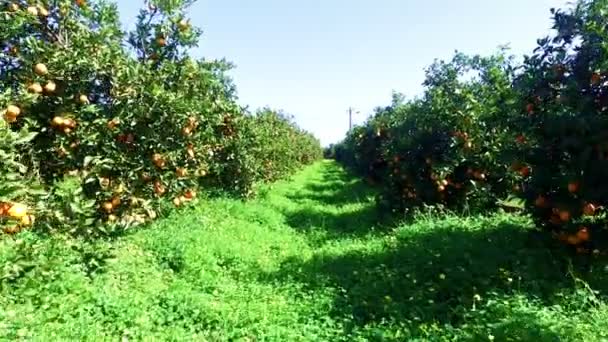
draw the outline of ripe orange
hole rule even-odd
[[[547,206],[547,202],[545,197],[541,195],[540,195],[536,198],[535,203],[535,205],[540,208],[544,208]]]
[[[556,225],[561,225],[561,223],[562,223],[559,215],[555,214],[554,214],[550,217],[549,221],[551,224]]]
[[[187,170],[184,168],[177,168],[176,171],[176,175],[179,177],[185,177],[187,174]]]
[[[193,148],[192,147],[188,147],[187,150],[187,154],[190,159],[194,159],[195,157],[195,152]]]
[[[6,116],[9,117],[18,117],[21,113],[21,109],[18,107],[14,105],[9,105],[6,109]]]
[[[192,130],[191,128],[187,126],[182,129],[182,134],[185,136],[190,136],[192,134]]]
[[[108,216],[108,221],[110,222],[114,222],[118,220],[118,217],[116,215],[112,214],[111,214],[109,215]]]
[[[113,130],[119,123],[118,119],[114,118],[116,119],[109,120],[107,124],[107,127],[111,130]]]
[[[534,112],[534,104],[530,103],[526,105],[526,110],[529,114],[533,114]]]
[[[76,5],[80,7],[84,7],[86,4],[86,0],[75,0]]]
[[[185,193],[185,197],[190,200],[196,198],[197,194],[196,191],[192,190],[187,190]]]
[[[520,175],[523,177],[528,177],[530,174],[530,167],[528,166],[523,166],[519,171]]]
[[[568,190],[570,193],[574,193],[578,192],[578,191],[580,187],[580,183],[577,181],[573,181],[568,184]]]
[[[89,99],[87,95],[81,94],[78,98],[79,103],[83,105],[89,104]]]
[[[32,93],[39,94],[43,92],[43,88],[40,84],[36,82],[29,85],[27,89],[28,91],[28,92]]]
[[[112,212],[113,208],[113,206],[112,202],[108,201],[109,202],[104,202],[102,205],[102,209],[108,213]]]
[[[577,245],[581,243],[582,242],[578,237],[574,235],[571,235],[567,237],[566,242],[571,245]]]
[[[576,237],[580,240],[584,242],[589,240],[590,236],[588,229],[589,228],[584,227],[580,227],[582,228],[577,232]]]
[[[39,14],[38,8],[34,6],[30,6],[26,9],[28,13],[34,16],[38,16]]]
[[[65,124],[65,120],[63,117],[57,116],[52,119],[51,124],[52,126],[57,128],[59,127],[63,127]]]
[[[180,198],[177,197],[173,199],[173,204],[177,207],[179,207],[181,205],[181,201]]]
[[[438,187],[438,191],[441,192],[445,191],[445,186],[441,185],[439,186]]]
[[[516,138],[516,142],[521,143],[519,144],[524,144],[526,141],[526,137],[523,135],[518,135]]]
[[[597,209],[595,205],[591,203],[586,203],[583,208],[583,211],[584,215],[588,216],[592,216],[595,215],[596,209]]]
[[[20,219],[24,216],[26,216],[28,212],[28,208],[26,205],[18,203],[14,203],[7,212],[8,216],[9,216],[15,219]]]
[[[165,38],[163,37],[158,37],[156,40],[157,45],[161,47],[163,47],[167,45],[167,42]]]
[[[166,190],[163,184],[159,181],[155,181],[154,186],[154,193],[155,191],[156,195],[161,196],[166,192]]]
[[[75,120],[70,118],[66,118],[65,120],[64,118],[64,124],[67,128],[72,129],[74,129],[76,126],[76,122]]]
[[[40,5],[38,7],[38,15],[42,17],[48,17],[49,13],[47,9],[44,7]]]
[[[46,85],[45,84],[44,89],[47,93],[51,94],[55,92],[56,90],[56,83],[52,81],[48,81]]]
[[[559,217],[562,222],[566,222],[570,221],[571,215],[569,211],[565,210],[561,210],[560,212],[559,210]]]
[[[121,204],[121,200],[120,197],[117,196],[112,198],[111,203],[113,207],[117,207]]]
[[[45,64],[39,63],[34,66],[34,72],[39,76],[44,76],[48,74],[48,70]]]
[[[11,12],[15,12],[19,10],[19,5],[16,3],[10,3],[8,6],[8,10]]]

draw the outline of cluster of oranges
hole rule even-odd
[[[13,221],[17,221],[18,224],[11,226],[5,227],[2,232],[9,234],[13,234],[17,233],[24,227],[30,226],[34,223],[35,217],[34,215],[30,214],[29,209],[26,205],[19,203],[0,203],[0,218],[8,218]]]

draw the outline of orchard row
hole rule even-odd
[[[163,208],[178,207],[194,201],[200,193],[229,192],[243,196],[253,196],[256,184],[281,178],[321,156],[320,144],[312,135],[300,129],[283,113],[266,108],[253,114],[237,105],[234,85],[225,73],[232,67],[228,62],[192,58],[187,52],[197,44],[201,31],[191,25],[185,14],[189,0],[152,0],[140,11],[135,29],[128,34],[121,31],[116,5],[104,1],[78,0],[56,0],[22,1],[12,0],[0,2],[0,181],[0,228],[6,233],[14,233],[33,226],[52,231],[67,231],[88,236],[110,234],[154,219]]]
[[[604,208],[608,205],[608,52],[608,2],[586,0],[570,10],[554,10],[555,34],[551,37],[540,39],[536,50],[519,65],[503,51],[491,57],[456,55],[450,62],[438,61],[426,70],[425,91],[419,98],[407,101],[395,93],[392,105],[377,110],[365,124],[354,128],[343,142],[329,149],[337,159],[380,187],[383,203],[395,211],[401,212],[428,205],[435,205],[466,213],[492,211],[507,199],[518,198],[525,200],[525,210],[534,217],[539,226],[554,233],[555,237],[576,248],[580,253],[606,250],[608,241]]]

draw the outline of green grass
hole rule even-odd
[[[537,341],[608,341],[606,295],[607,274],[600,261],[581,260],[571,266],[564,254],[548,247],[545,237],[534,232],[528,219],[500,213],[485,217],[460,218],[448,215],[421,215],[408,223],[394,224],[375,209],[373,192],[333,163],[325,161],[311,166],[289,180],[265,187],[257,200],[246,202],[229,199],[208,200],[113,241],[84,242],[61,236],[43,238],[30,233],[0,241],[0,337],[5,340],[25,339],[39,341],[70,340],[100,341],[126,338],[130,340],[271,341],[402,341],[406,340]]]

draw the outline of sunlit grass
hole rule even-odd
[[[149,227],[113,241],[83,242],[59,236],[43,239],[30,233],[0,242],[1,287],[0,294],[0,335],[4,340],[25,339],[44,341],[59,340],[129,340],[289,341],[492,340],[497,341],[598,341],[608,337],[606,300],[606,272],[597,261],[581,261],[571,266],[564,254],[549,248],[550,241],[534,231],[526,218],[502,214],[465,218],[453,216],[422,215],[410,223],[392,224],[375,208],[373,191],[331,162],[321,162],[289,179],[265,188],[258,199],[250,202],[227,199],[210,200],[159,221]]]

